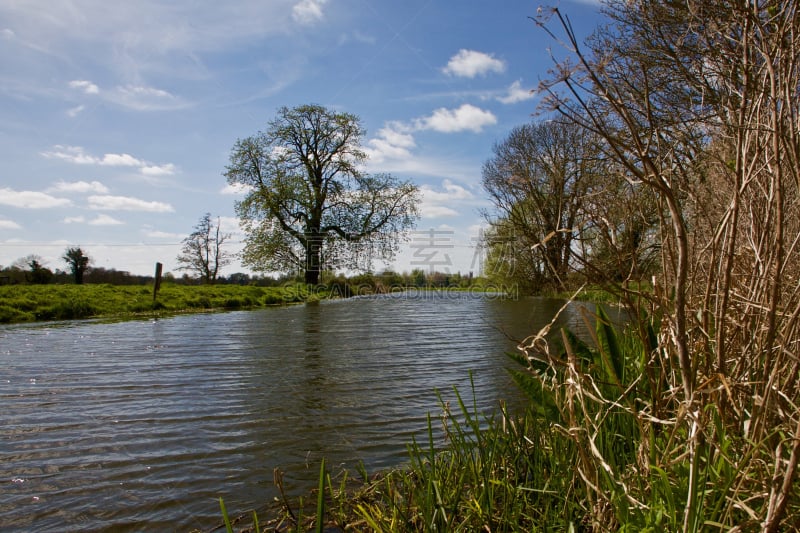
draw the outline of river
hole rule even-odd
[[[321,457],[335,467],[355,468],[362,460],[369,473],[405,463],[412,436],[423,436],[428,413],[438,417],[437,389],[450,400],[455,386],[471,403],[470,372],[480,408],[489,412],[501,398],[518,405],[521,399],[505,369],[513,364],[503,353],[514,349],[514,342],[546,324],[563,302],[545,299],[505,300],[496,295],[445,293],[410,293],[250,311],[185,315],[159,319],[118,322],[82,321],[0,327],[0,531],[208,530],[221,523],[217,499],[223,497],[231,515],[261,507],[276,496],[272,469],[285,470],[287,488],[295,495],[314,487]],[[563,319],[579,329],[581,322],[573,309]]]

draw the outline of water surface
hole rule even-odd
[[[221,495],[232,514],[262,507],[275,496],[273,468],[284,469],[289,490],[297,494],[314,486],[320,460],[353,469],[362,461],[370,472],[405,463],[411,436],[424,434],[427,414],[439,415],[436,390],[452,400],[454,386],[470,399],[470,371],[481,409],[492,410],[500,398],[519,403],[520,397],[504,369],[513,364],[504,354],[520,339],[549,321],[562,302],[538,299],[509,301],[490,295],[416,293],[249,311],[178,316],[165,319],[115,323],[79,322],[0,327],[0,527],[3,531],[211,529],[220,522],[217,500]],[[579,328],[581,323],[574,312],[564,318]]]

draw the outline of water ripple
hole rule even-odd
[[[521,338],[548,321],[558,304],[540,300],[505,302],[483,297],[412,298],[395,295],[258,311],[191,315],[166,319],[115,323],[86,322],[0,327],[0,402],[3,406],[0,430],[0,522],[4,531],[209,529],[219,523],[216,499],[222,496],[233,513],[259,507],[276,495],[271,483],[273,467],[283,468],[290,491],[298,493],[314,485],[319,459],[324,456],[330,464],[354,467],[362,460],[370,471],[400,464],[406,460],[406,446],[413,436],[425,436],[427,413],[438,414],[436,390],[452,400],[454,386],[469,397],[471,371],[481,408],[492,409],[498,398],[517,395],[504,369],[508,363],[502,352],[514,349],[502,328]]]

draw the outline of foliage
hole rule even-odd
[[[177,260],[180,265],[179,270],[187,270],[195,273],[207,284],[215,284],[220,268],[230,264],[231,255],[223,249],[223,244],[232,236],[221,232],[219,216],[213,223],[210,213],[206,213],[200,220],[191,234],[182,241],[183,245]]]
[[[69,269],[73,276],[75,284],[79,285],[83,283],[85,274],[89,268],[91,260],[80,247],[67,248],[62,258],[67,264]]]
[[[61,320],[96,317],[114,317],[123,318],[143,314],[150,315],[202,310],[255,308],[267,306],[303,302],[312,297],[321,297],[303,284],[292,284],[280,287],[264,287],[231,285],[189,286],[164,283],[158,294],[158,300],[154,302],[152,286],[114,286],[105,284],[61,285],[30,285],[0,286],[0,322],[8,323],[41,320]]]
[[[26,278],[30,283],[37,284],[46,284],[50,282],[53,277],[53,272],[49,269],[43,266],[42,262],[37,258],[31,258],[28,263],[29,268],[29,272],[26,276]]]
[[[493,280],[503,283],[517,283],[526,292],[566,291],[574,287],[573,280],[577,277],[594,283],[640,281],[657,271],[659,246],[657,236],[660,209],[650,189],[630,183],[623,169],[603,153],[602,141],[594,132],[567,120],[548,119],[515,128],[504,141],[494,146],[494,155],[483,166],[483,185],[495,209],[483,213],[490,225],[481,244],[487,248],[486,271]]]
[[[388,174],[366,175],[359,169],[367,156],[359,146],[364,132],[356,115],[331,111],[315,104],[281,109],[266,131],[235,142],[225,174],[230,184],[244,187],[247,192],[236,208],[247,235],[242,262],[257,271],[304,271],[306,283],[317,284],[322,270],[337,268],[369,270],[373,259],[392,259],[403,231],[412,228],[418,215],[419,191],[411,182],[399,180]]]

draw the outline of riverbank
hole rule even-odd
[[[574,473],[569,472],[577,453],[569,440],[529,408],[524,413],[510,413],[502,403],[493,415],[480,412],[459,396],[456,406],[442,401],[440,417],[428,417],[428,440],[409,444],[409,463],[404,467],[371,474],[363,468],[356,472],[328,468],[323,460],[319,465],[318,487],[301,498],[277,498],[266,509],[233,516],[220,499],[222,522],[214,531],[263,532],[313,531],[320,532],[368,531],[379,532],[454,531],[582,531],[587,525],[587,502],[575,493]],[[281,471],[275,470],[274,481],[283,496]],[[437,439],[433,434],[442,429],[445,436]]]
[[[41,321],[98,318],[121,319],[205,311],[251,309],[365,295],[402,293],[412,291],[500,293],[498,288],[488,285],[452,288],[417,288],[338,284],[314,286],[294,282],[279,286],[267,287],[248,285],[195,285],[163,284],[154,300],[152,285],[122,285],[100,284],[68,285],[59,284],[43,285],[0,285],[0,323],[19,323]]]
[[[303,284],[297,283],[278,287],[269,287],[226,285],[209,285],[195,286],[164,284],[154,300],[152,286],[139,286],[99,284],[71,285],[22,285],[0,286],[0,323],[16,323],[38,321],[95,318],[123,318],[213,310],[249,309],[303,302],[320,298],[320,294]]]
[[[734,414],[748,408],[747,399],[727,394],[723,408],[710,396],[692,424],[704,423],[704,441],[698,445],[699,460],[685,453],[694,436],[683,423],[682,405],[672,402],[673,391],[665,389],[656,339],[660,321],[646,317],[626,327],[615,326],[600,306],[595,313],[583,315],[596,323],[589,343],[564,330],[560,344],[544,337],[545,329],[519,343],[523,353],[508,353],[521,366],[509,371],[517,386],[528,397],[527,407],[520,413],[511,413],[503,407],[487,415],[475,408],[475,400],[440,401],[441,415],[428,416],[428,438],[411,442],[407,466],[370,476],[365,471],[332,473],[321,462],[318,488],[299,500],[282,499],[260,516],[252,511],[231,522],[221,501],[221,510],[227,531],[301,531],[532,531],[793,531],[800,522],[800,489],[793,470],[781,479],[782,501],[779,513],[772,510],[770,494],[762,487],[770,482],[772,465],[765,460],[775,443],[794,465],[800,448],[800,428],[792,437],[752,442],[746,428],[728,423]],[[771,516],[777,527],[771,530],[763,527],[765,516]],[[443,438],[435,438],[433,430],[443,430]],[[280,489],[280,472],[274,477]]]

